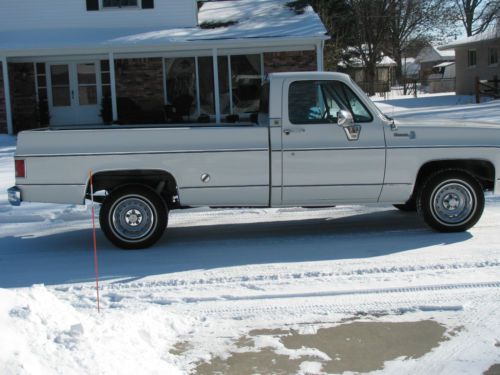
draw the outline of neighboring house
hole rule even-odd
[[[47,125],[100,124],[104,122],[131,123],[162,123],[172,119],[176,121],[223,121],[230,113],[245,118],[258,111],[260,86],[266,74],[278,71],[323,69],[323,51],[326,29],[312,8],[294,9],[284,0],[248,0],[208,2],[201,6],[194,0],[1,0],[0,8],[0,132],[16,133],[21,130]]]
[[[418,80],[420,75],[420,70],[421,68],[420,63],[416,62],[416,59],[412,57],[403,57],[402,60],[402,73],[403,77],[407,80]]]
[[[426,84],[428,78],[432,73],[433,70],[436,65],[446,62],[455,62],[455,54],[453,50],[440,50],[437,46],[433,45],[428,46],[423,48],[418,54],[415,59],[415,62],[420,64],[420,75],[419,80],[424,84]]]
[[[468,95],[475,94],[475,84],[476,78],[483,80],[493,80],[495,76],[499,79],[500,75],[499,55],[500,57],[500,26],[474,36],[458,40],[443,47],[447,50],[453,50],[456,54],[456,93],[462,95]]]
[[[427,92],[431,93],[448,92],[455,92],[456,76],[456,66],[455,62],[445,62],[437,65],[433,67],[432,71],[427,80],[428,83],[427,88]]]
[[[397,65],[395,61],[388,56],[384,56],[377,62],[376,69],[375,91],[378,93],[388,92],[395,79],[395,69]],[[350,75],[357,84],[367,92],[368,92],[369,83],[366,72],[366,68],[363,59],[356,57],[352,57],[344,61],[343,61],[338,64],[339,70]]]

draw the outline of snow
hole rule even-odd
[[[170,44],[221,40],[244,39],[248,41],[267,38],[313,38],[326,39],[326,30],[319,17],[311,7],[306,7],[303,14],[296,14],[293,10],[286,6],[287,0],[239,0],[235,1],[221,1],[205,3],[198,16],[199,23],[233,21],[238,22],[231,26],[211,29],[193,28],[143,28],[69,29],[63,33],[59,30],[30,30],[10,32],[0,32],[0,50],[18,51],[36,49],[77,48],[97,48],[151,46],[161,47]]]
[[[483,219],[470,232],[449,234],[431,232],[414,214],[400,212],[388,206],[341,206],[334,208],[187,210],[172,213],[168,233],[154,248],[144,251],[126,252],[113,248],[98,231],[101,313],[97,313],[93,264],[90,210],[85,207],[42,204],[23,204],[19,209],[8,206],[5,189],[14,184],[13,167],[14,137],[0,136],[0,286],[0,374],[187,374],[195,368],[197,362],[247,349],[236,346],[235,341],[250,330],[284,328],[310,334],[322,327],[333,327],[348,319],[383,322],[410,322],[431,319],[443,324],[448,330],[447,339],[421,358],[399,358],[386,362],[380,374],[422,373],[459,374],[481,373],[500,360],[500,296],[500,198],[488,196]],[[446,94],[412,99],[397,97],[376,104],[398,117],[468,118],[500,123],[500,102],[471,104],[472,98]],[[268,348],[291,359],[311,355],[301,363],[299,374],[320,373],[325,354],[314,348],[288,349],[276,336],[257,336],[255,348]]]
[[[436,119],[459,120],[491,123],[500,125],[500,100],[494,100],[479,104],[474,104],[475,100],[474,96],[460,95],[456,95],[452,93],[424,94],[419,94],[419,98],[411,98],[392,93],[389,97],[390,99],[383,101],[383,97],[374,97],[372,98],[383,112],[397,120],[421,118],[422,119]]]
[[[440,48],[445,49],[440,52],[449,52],[449,50],[455,48],[488,41],[492,41],[496,39],[500,39],[500,25],[495,26],[497,27],[492,27],[485,31],[472,36],[459,39]]]

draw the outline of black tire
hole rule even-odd
[[[444,232],[462,232],[468,230],[478,222],[482,215],[485,203],[484,194],[482,187],[478,180],[465,171],[451,169],[438,172],[430,176],[425,182],[419,192],[417,200],[417,210],[419,214],[430,227],[437,231]]]
[[[168,220],[168,208],[160,196],[150,188],[141,186],[129,185],[114,190],[105,200],[101,208],[99,218],[101,228],[106,236],[115,246],[128,250],[148,248],[157,242],[163,234],[167,226]]]
[[[417,210],[416,198],[411,198],[410,200],[403,204],[398,204],[392,205],[396,208],[401,211],[406,212],[416,212]]]

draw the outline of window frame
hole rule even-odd
[[[494,67],[498,66],[498,54],[499,48],[491,47],[489,47],[488,50],[488,66],[490,67]],[[491,59],[493,56],[497,57],[495,62],[491,62]],[[494,51],[494,55],[492,54],[493,50]]]
[[[366,121],[355,121],[356,124],[368,124],[373,123],[375,118],[373,113],[369,109],[363,101],[354,90],[353,90],[344,82],[340,80],[331,80],[326,79],[322,80],[299,79],[290,82],[288,86],[287,107],[286,111],[288,119],[287,119],[290,124],[296,126],[333,125],[337,122],[330,122],[327,120],[319,122],[308,122],[296,123],[292,121],[290,114],[290,96],[291,88],[294,83],[303,82],[315,82],[324,83],[337,82],[341,84],[342,94],[348,100],[348,97],[346,91],[346,87],[349,89],[365,110],[370,116],[370,120]],[[352,111],[352,107],[349,102],[348,102],[346,106],[342,100],[341,107],[348,107],[344,109],[349,111],[354,117],[354,113]],[[321,100],[325,102],[325,93],[322,88],[322,96]],[[340,103],[336,103],[337,105]]]
[[[477,65],[477,49],[468,49],[467,52],[467,67],[470,68],[475,68]],[[473,53],[474,59],[474,64],[471,64],[471,57]]]

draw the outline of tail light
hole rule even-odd
[[[24,178],[26,177],[26,173],[25,160],[15,160],[15,168],[16,178]]]

